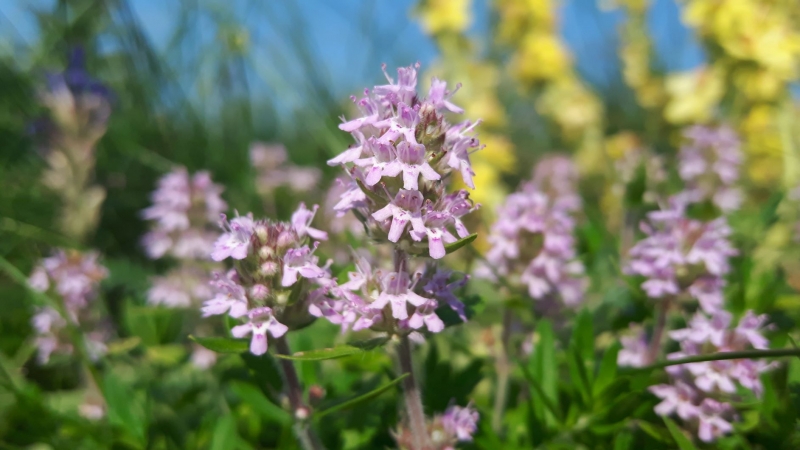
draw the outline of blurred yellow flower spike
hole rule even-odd
[[[781,163],[783,148],[777,120],[777,112],[774,107],[767,105],[760,105],[752,108],[741,123],[740,130],[743,137],[748,160],[747,168],[748,174],[752,181],[759,185],[773,185],[781,180],[783,169]]]
[[[571,57],[557,35],[544,32],[532,32],[525,35],[521,42],[520,46],[511,63],[511,69],[517,79],[523,82],[530,83],[541,81],[554,80],[569,73],[571,69]]]
[[[626,156],[638,150],[642,147],[641,141],[635,133],[628,131],[623,131],[606,138],[605,145],[605,150],[610,159],[616,161],[622,159]]]
[[[500,17],[500,21],[503,25],[499,30],[499,41],[506,43],[512,43],[517,41],[530,31],[553,30],[556,24],[554,0],[498,0],[493,4]]]
[[[472,19],[472,4],[471,0],[426,0],[421,2],[417,9],[421,24],[425,32],[434,35],[445,33],[462,33],[471,25]]]
[[[717,67],[712,68],[702,67],[691,71],[671,74],[666,77],[666,89],[669,99],[664,112],[665,119],[674,124],[705,123],[713,118],[716,107],[724,93],[724,81],[722,71]]]
[[[542,95],[537,102],[537,109],[543,114],[553,118],[560,128],[565,137],[579,139],[581,131],[599,122],[602,114],[602,105],[595,95],[576,78],[568,77],[556,81],[546,86]]]

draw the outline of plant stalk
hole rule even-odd
[[[311,428],[308,419],[310,415],[310,409],[303,403],[303,391],[293,362],[287,359],[279,358],[280,364],[284,375],[285,389],[290,405],[292,415],[295,422],[293,429],[298,440],[304,450],[322,450],[324,447],[319,439]],[[279,354],[286,355],[291,355],[291,351],[285,336],[275,339],[276,348]]]
[[[741,359],[751,359],[770,358],[789,357],[791,356],[800,357],[800,349],[772,349],[768,350],[751,350],[732,352],[722,352],[705,355],[700,355],[677,359],[658,362],[641,368],[630,369],[630,372],[640,372],[654,370],[677,365],[711,361]]]
[[[504,411],[507,403],[508,390],[510,370],[509,364],[508,353],[512,315],[508,308],[504,306],[501,334],[501,345],[498,351],[496,362],[497,382],[497,386],[495,400],[493,407],[492,428],[498,435],[502,431]]]
[[[661,349],[663,337],[666,328],[667,316],[671,302],[669,298],[665,298],[660,303],[657,311],[656,322],[648,349],[647,358],[648,363],[652,363],[657,360]]]
[[[429,450],[433,448],[428,433],[427,426],[420,393],[414,374],[412,359],[410,342],[407,336],[401,336],[398,348],[398,358],[402,374],[409,374],[402,381],[405,407],[410,430],[413,440],[413,450]]]

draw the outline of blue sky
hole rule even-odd
[[[217,34],[211,15],[232,26],[239,26],[248,31],[251,43],[249,56],[253,67],[249,75],[253,84],[279,84],[275,77],[278,72],[284,77],[301,76],[292,66],[295,55],[289,53],[291,37],[301,37],[313,52],[316,67],[334,89],[334,95],[350,94],[360,86],[369,85],[380,77],[378,62],[406,64],[416,61],[426,64],[436,58],[436,47],[411,18],[411,10],[415,2],[410,0],[304,0],[300,2],[280,2],[257,0],[200,0],[205,12],[195,17],[195,29],[188,58],[196,62],[214,55],[206,50],[214,44]],[[596,86],[605,86],[619,79],[619,66],[617,56],[618,28],[625,16],[619,11],[599,10],[596,0],[565,0],[562,7],[563,36],[577,58],[578,70]],[[669,71],[688,70],[704,61],[703,51],[680,21],[680,12],[674,0],[655,0],[649,15],[649,23],[662,67]],[[30,8],[50,9],[56,0],[6,0],[0,4],[0,50],[12,43],[34,44],[39,31]],[[153,44],[165,52],[178,24],[181,0],[130,0],[129,4]],[[472,33],[478,38],[485,34],[488,9],[484,0],[476,0],[476,18]],[[191,90],[202,90],[195,73],[186,73],[186,82]],[[110,41],[100,46],[114,46]]]

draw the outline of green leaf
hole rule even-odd
[[[241,353],[249,351],[249,341],[242,339],[238,339],[219,337],[197,337],[190,335],[189,338],[193,341],[210,350],[220,353]]]
[[[108,419],[111,424],[116,426],[125,431],[128,437],[138,444],[142,449],[145,445],[146,441],[146,426],[144,414],[144,407],[129,388],[113,373],[108,373],[103,380],[103,393],[108,406]]]
[[[210,448],[212,450],[225,450],[233,448],[233,444],[239,439],[236,432],[236,424],[232,415],[226,414],[218,420],[213,432]]]
[[[291,414],[268,400],[264,394],[256,387],[251,384],[241,381],[235,380],[230,382],[230,389],[244,402],[251,406],[257,412],[266,419],[273,421],[285,426],[291,424],[293,420]]]
[[[452,243],[445,245],[446,254],[450,254],[471,243],[477,238],[477,233],[474,233],[467,236]]]
[[[667,417],[662,417],[670,433],[678,446],[679,450],[698,450],[691,441],[680,429],[672,420]]]
[[[388,337],[381,337],[365,341],[355,342],[349,344],[328,348],[305,351],[297,352],[289,355],[275,354],[277,358],[301,361],[317,361],[342,358],[348,356],[365,352],[380,347],[389,341]]]
[[[628,431],[622,431],[615,436],[614,443],[614,450],[628,450],[632,447],[633,441],[633,435]]]
[[[556,405],[549,397],[546,393],[542,385],[523,364],[519,364],[527,381],[538,395],[541,401],[541,403],[559,422],[562,420],[560,411]]]
[[[614,342],[606,351],[603,356],[593,387],[593,393],[596,398],[607,388],[612,384],[617,374],[617,361],[618,353],[621,348],[620,342]]]
[[[530,361],[530,368],[529,372],[530,378],[539,386],[537,390],[543,401],[535,402],[535,410],[539,413],[544,413],[544,406],[547,405],[550,415],[546,415],[549,426],[561,421],[561,416],[558,401],[558,365],[556,357],[556,344],[552,324],[547,320],[541,320],[536,329],[535,334],[539,337]]]
[[[329,414],[351,408],[355,406],[378,396],[391,388],[410,375],[406,373],[388,383],[369,392],[344,401],[321,411],[315,413],[313,417],[320,418]]]

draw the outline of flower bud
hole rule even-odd
[[[255,300],[262,301],[268,297],[270,291],[268,287],[262,284],[255,284],[251,289],[250,293],[251,297]]]

